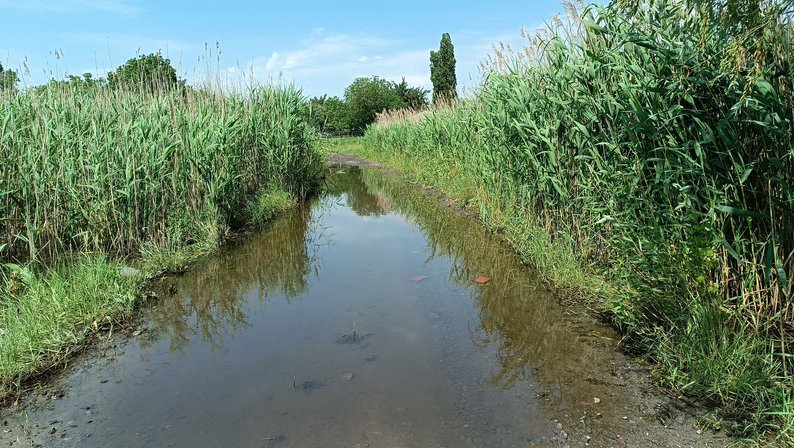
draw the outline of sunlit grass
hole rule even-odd
[[[13,272],[10,280],[4,285],[6,290],[0,292],[0,386],[0,398],[12,390],[31,375],[44,372],[52,366],[59,365],[68,359],[74,349],[79,349],[87,335],[101,328],[110,328],[131,312],[136,301],[136,287],[142,279],[122,274],[122,266],[102,256],[85,256],[71,262],[69,266],[60,266],[40,275],[27,270]]]

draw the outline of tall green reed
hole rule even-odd
[[[321,168],[321,158],[313,145],[315,136],[306,119],[308,109],[300,91],[292,87],[261,87],[237,96],[187,88],[153,92],[55,85],[1,97],[0,111],[0,244],[7,244],[3,257],[19,260],[47,260],[67,251],[99,251],[125,255],[133,253],[145,242],[161,244],[177,238],[179,245],[202,239],[215,238],[246,220],[246,203],[259,192],[270,189],[283,189],[300,199],[313,189]]]
[[[378,124],[369,130],[366,141],[383,155],[450,167],[441,178],[455,181],[458,171],[476,180],[481,213],[505,230],[528,261],[542,267],[556,268],[541,251],[557,246],[561,259],[573,253],[580,269],[610,280],[609,289],[599,281],[586,286],[589,293],[608,298],[616,323],[626,331],[632,346],[644,349],[659,363],[659,377],[675,390],[722,405],[722,415],[738,422],[733,428],[746,434],[780,425],[790,428],[794,334],[792,292],[794,269],[794,86],[791,10],[786,2],[762,2],[754,21],[737,23],[722,11],[720,2],[656,1],[625,1],[573,11],[571,23],[554,19],[545,31],[527,37],[530,45],[517,52],[502,46],[485,64],[485,79],[476,97],[451,109],[425,112],[421,119]],[[566,278],[576,284],[582,277],[574,274]],[[544,229],[547,239],[537,237],[537,228]]]

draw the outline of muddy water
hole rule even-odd
[[[450,211],[395,178],[373,170],[348,168],[329,177],[326,194],[165,286],[163,297],[145,311],[141,332],[79,362],[58,381],[56,390],[7,417],[2,444],[14,446],[149,447],[461,447],[717,445],[706,436],[698,436],[686,415],[670,409],[670,402],[647,393],[642,370],[617,352],[614,334],[588,317],[569,313],[543,290],[498,239],[482,230],[475,222]],[[490,277],[488,284],[475,283],[477,277]]]

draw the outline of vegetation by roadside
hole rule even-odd
[[[606,312],[626,335],[626,347],[643,352],[655,363],[658,380],[676,394],[716,406],[703,421],[759,443],[794,444],[794,425],[792,276],[794,272],[794,152],[791,9],[787,2],[755,2],[745,9],[724,8],[721,2],[666,2],[623,1],[575,12],[572,23],[557,21],[539,35],[528,35],[529,47],[515,53],[506,48],[493,55],[486,78],[476,97],[449,107],[413,114],[383,115],[359,143],[343,149],[383,163],[478,210],[486,224],[505,233],[522,257],[568,298],[586,298],[591,305]]]
[[[218,247],[236,230],[266,221],[315,190],[322,168],[322,158],[316,147],[316,132],[309,122],[308,105],[300,91],[292,87],[261,87],[236,96],[168,83],[169,88],[91,85],[81,81],[0,93],[0,253],[0,397],[13,393],[28,379],[61,364],[92,332],[114,325],[132,312],[144,281],[165,272],[182,270],[188,263]]]

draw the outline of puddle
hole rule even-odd
[[[143,332],[98,356],[86,356],[55,382],[66,394],[53,400],[43,395],[18,409],[6,409],[3,444],[12,446],[91,447],[327,447],[697,446],[722,446],[713,435],[696,433],[690,416],[674,409],[676,402],[649,393],[644,371],[618,352],[615,334],[589,317],[570,313],[544,292],[506,246],[470,219],[457,215],[394,177],[369,168],[349,168],[330,177],[326,194],[186,273],[163,299],[144,311]]]

